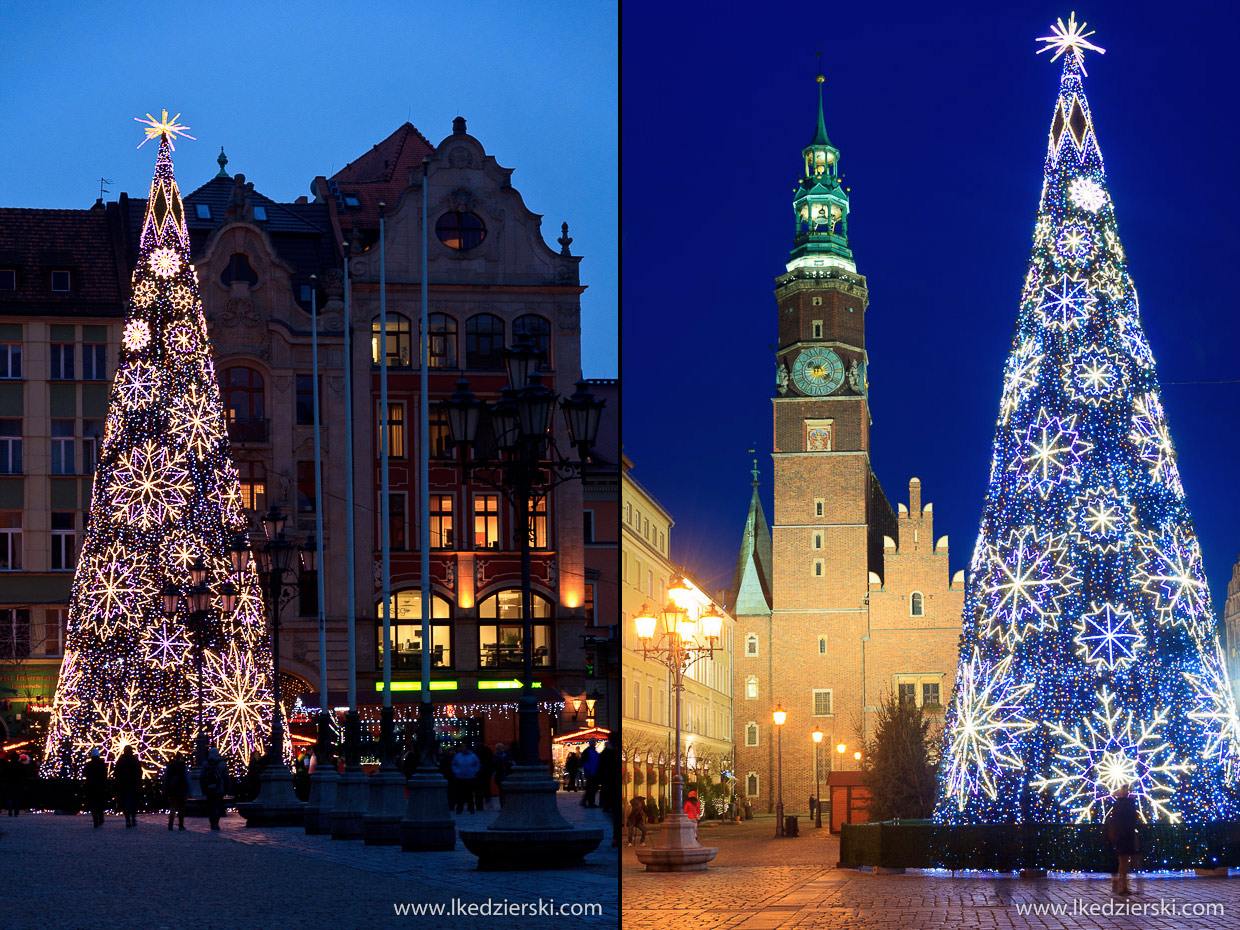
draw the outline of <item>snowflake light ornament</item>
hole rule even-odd
[[[1057,283],[1049,284],[1045,289],[1042,300],[1037,308],[1038,315],[1045,326],[1064,332],[1076,328],[1087,322],[1095,307],[1096,299],[1089,291],[1087,282],[1077,277],[1063,274]]]
[[[1135,400],[1131,419],[1132,427],[1129,436],[1137,451],[1138,456],[1147,463],[1151,480],[1167,487],[1178,497],[1183,498],[1183,488],[1176,463],[1174,451],[1164,411],[1158,396],[1153,393],[1146,393]]]
[[[1049,774],[1039,776],[1030,783],[1034,788],[1051,794],[1080,823],[1102,821],[1108,808],[1111,795],[1122,785],[1127,785],[1136,798],[1141,819],[1180,822],[1180,814],[1169,806],[1182,774],[1191,771],[1191,763],[1177,759],[1174,749],[1158,732],[1167,722],[1167,708],[1160,708],[1150,720],[1134,721],[1132,711],[1123,712],[1116,707],[1114,695],[1104,685],[1096,697],[1098,702],[1093,715],[1071,731],[1058,723],[1049,723],[1050,733],[1061,742]]]
[[[960,811],[964,809],[970,796],[981,792],[993,799],[997,796],[999,775],[1002,771],[1024,768],[1020,753],[1021,736],[1035,725],[1023,715],[1022,703],[1033,687],[1033,682],[1018,684],[1009,671],[1013,656],[1009,654],[992,666],[984,662],[975,645],[971,657],[962,663],[958,677],[955,726],[951,733],[946,772],[946,790]]]
[[[203,458],[219,446],[223,431],[221,413],[212,395],[195,384],[173,402],[172,406],[171,429],[174,436],[184,443],[198,458]]]
[[[137,684],[131,680],[123,693],[113,700],[101,699],[95,702],[93,717],[102,722],[103,749],[107,758],[112,761],[118,759],[126,746],[132,746],[145,773],[150,777],[159,775],[177,748],[175,709],[170,707],[160,707],[150,703]]]
[[[153,440],[149,440],[123,453],[118,461],[111,492],[115,519],[146,530],[176,520],[192,489],[187,472],[169,450]]]
[[[159,626],[150,626],[145,630],[142,639],[146,661],[160,668],[178,667],[185,661],[192,647],[183,629],[164,619]]]
[[[1000,422],[1007,425],[1011,417],[1024,402],[1036,385],[1042,361],[1041,347],[1037,340],[1027,339],[1022,342],[1009,358],[1004,374],[1004,381],[1001,399]]]
[[[173,307],[178,311],[183,313],[191,309],[194,305],[194,295],[190,288],[179,284],[172,287],[170,294],[170,301]]]
[[[1075,425],[1077,416],[1053,417],[1043,407],[1034,421],[1027,429],[1017,457],[1012,466],[1019,473],[1021,482],[1036,491],[1045,499],[1058,485],[1080,481],[1082,456],[1094,448],[1092,444],[1081,439]]]
[[[159,383],[159,377],[154,367],[138,360],[118,373],[115,380],[115,389],[126,409],[138,409],[153,403]]]
[[[988,599],[983,606],[982,635],[998,642],[1006,649],[1011,649],[1032,633],[1057,630],[1062,603],[1081,582],[1067,558],[1066,537],[1040,536],[1035,526],[1027,526],[1010,531],[1006,538],[987,548],[982,585]]]
[[[1108,226],[1104,231],[1104,239],[1107,247],[1117,262],[1122,262],[1125,257],[1125,253],[1117,233],[1113,228]]]
[[[1159,620],[1164,626],[1185,625],[1197,641],[1206,643],[1209,629],[1213,623],[1208,585],[1202,570],[1200,547],[1195,538],[1174,529],[1142,535],[1137,542],[1143,559],[1133,580],[1153,597]]]
[[[1135,660],[1138,652],[1145,642],[1144,634],[1136,627],[1134,616],[1131,611],[1110,603],[1098,604],[1093,602],[1090,613],[1082,614],[1077,623],[1075,641],[1078,648],[1078,655],[1087,663],[1099,670],[1114,671]]]
[[[1127,496],[1115,490],[1096,487],[1081,492],[1070,509],[1069,520],[1073,534],[1078,541],[1089,546],[1100,553],[1115,552],[1130,546],[1135,515],[1131,502]]]
[[[169,330],[168,339],[170,345],[173,350],[182,354],[194,351],[196,344],[195,336],[192,328],[186,324],[181,323],[174,326]]]
[[[1075,400],[1096,406],[1116,399],[1125,383],[1125,371],[1122,358],[1118,354],[1103,347],[1091,346],[1079,350],[1071,355],[1063,370],[1063,381],[1068,394]]]
[[[143,320],[135,319],[126,324],[122,337],[122,341],[125,347],[132,352],[138,352],[145,348],[150,342],[151,333],[149,325]]]
[[[141,620],[145,608],[153,602],[156,592],[150,578],[145,558],[138,553],[126,552],[117,544],[90,555],[85,561],[86,571],[82,573],[83,597],[92,607],[86,619],[97,635],[112,626],[132,626]]]
[[[209,709],[215,744],[220,747],[222,753],[240,764],[249,759],[252,752],[262,751],[265,722],[271,718],[273,704],[266,688],[267,674],[257,664],[252,653],[238,649],[235,640],[224,654],[211,651],[204,652],[204,706]]]
[[[152,281],[148,280],[144,280],[134,288],[133,294],[133,298],[136,305],[141,308],[148,309],[153,305],[158,294],[158,289]]]
[[[1069,184],[1069,197],[1074,206],[1091,213],[1097,213],[1106,203],[1106,193],[1095,179],[1087,177],[1077,177]]]
[[[176,250],[169,248],[160,248],[153,251],[149,260],[152,271],[157,275],[164,278],[170,278],[177,274],[181,266],[181,259]]]
[[[1186,716],[1200,726],[1202,737],[1201,758],[1218,763],[1223,767],[1225,778],[1230,782],[1240,760],[1240,722],[1222,650],[1216,638],[1205,654],[1197,671],[1184,671],[1184,677],[1192,692],[1191,709]]]
[[[1077,264],[1085,264],[1093,254],[1095,250],[1093,235],[1089,228],[1082,224],[1072,224],[1065,227],[1056,241],[1056,254],[1064,260]]]
[[[1121,342],[1128,353],[1142,368],[1152,369],[1155,363],[1147,341],[1136,318],[1128,313],[1121,313],[1116,315],[1116,327]]]

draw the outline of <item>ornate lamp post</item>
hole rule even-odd
[[[776,814],[777,820],[775,836],[780,837],[785,836],[784,815],[784,810],[782,798],[782,728],[786,720],[786,712],[782,708],[782,704],[777,704],[772,716],[778,736],[778,784]]]
[[[534,681],[534,640],[531,577],[531,507],[546,499],[553,487],[585,474],[596,439],[604,402],[596,399],[580,381],[573,396],[562,400],[544,385],[537,370],[541,354],[531,344],[519,343],[504,351],[509,384],[492,404],[475,398],[466,379],[459,380],[453,396],[444,402],[452,443],[466,477],[477,479],[498,491],[514,507],[521,560],[522,598],[522,687],[518,704],[518,738],[520,754],[513,772],[505,782],[505,807],[487,830],[460,832],[464,845],[480,857],[480,866],[492,868],[525,867],[533,860],[540,864],[576,862],[602,841],[602,830],[574,829],[559,813],[556,800],[557,784],[539,757],[539,713]],[[552,435],[552,421],[557,400],[564,415],[570,444],[578,451],[575,461],[559,451]]]
[[[657,845],[636,851],[648,871],[702,871],[716,855],[717,848],[702,847],[698,841],[696,823],[685,816],[684,808],[681,742],[681,716],[685,674],[692,665],[722,649],[721,634],[723,619],[713,608],[707,608],[695,617],[691,609],[692,599],[689,587],[683,579],[675,579],[669,589],[670,601],[657,616],[646,608],[634,621],[644,658],[654,658],[670,670],[675,697],[675,761],[670,808]],[[657,630],[661,616],[663,630]]]
[[[815,792],[815,827],[820,829],[822,825],[821,814],[821,793],[819,755],[819,748],[825,734],[817,730],[812,733],[812,737],[814,745],[814,758],[815,780],[816,789]]]
[[[235,609],[239,589],[228,579],[218,585],[215,591],[207,584],[208,568],[200,555],[189,569],[190,587],[181,590],[170,582],[165,586],[162,597],[164,615],[171,621],[183,606],[186,611],[187,625],[194,651],[197,703],[194,771],[198,771],[205,764],[208,747],[208,740],[205,730],[203,704],[203,652],[212,643],[211,600],[213,593],[218,594],[220,613],[227,615]]]
[[[285,737],[279,671],[280,616],[281,608],[291,601],[298,589],[297,578],[292,575],[291,566],[295,545],[283,534],[287,518],[273,506],[262,519],[267,542],[252,553],[258,562],[261,585],[271,617],[272,631],[273,710],[270,734],[258,797],[237,807],[249,826],[304,826],[304,803],[297,799],[293,790],[293,775],[284,761],[283,750]],[[251,553],[242,536],[228,548],[235,565],[242,571],[248,566]]]

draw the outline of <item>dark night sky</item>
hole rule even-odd
[[[768,517],[775,326],[774,279],[783,270],[792,238],[791,194],[815,121],[815,50],[824,51],[827,126],[851,190],[850,243],[870,289],[868,332],[875,468],[893,505],[907,499],[908,477],[922,478],[923,500],[935,503],[936,535],[950,534],[953,572],[967,565],[980,517],[1001,382],[1028,256],[1060,66],[1035,53],[1035,41],[1070,6],[985,4],[654,4],[629,0],[623,19],[622,191],[624,442],[637,476],[676,518],[673,555],[713,588],[729,585],[749,495],[749,448],[757,443]],[[1234,275],[1238,208],[1235,13],[1202,3],[1093,2],[1076,10],[1107,54],[1088,56],[1086,86],[1129,261],[1218,611],[1240,544],[1240,496],[1235,492],[1240,398]]]

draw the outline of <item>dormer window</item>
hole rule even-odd
[[[360,199],[357,194],[347,193],[344,196],[344,203],[347,208],[353,209],[360,208]]]
[[[265,206],[255,206],[253,209],[255,221],[266,221],[268,217]]]
[[[15,269],[0,269],[0,291],[16,291],[16,273]]]
[[[302,284],[299,290],[300,296],[299,301],[308,305],[311,301],[313,293],[313,286],[306,284]]]
[[[53,270],[51,273],[51,289],[53,292],[66,293],[70,291],[71,279],[70,272],[66,270]]]
[[[212,217],[211,208],[209,204],[196,204],[195,207],[197,218],[203,220],[210,220]]]

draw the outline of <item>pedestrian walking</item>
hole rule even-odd
[[[684,804],[683,811],[685,816],[696,823],[700,817],[701,810],[696,790],[689,792],[688,797]]]
[[[461,747],[452,760],[451,767],[456,788],[456,813],[461,814],[467,803],[471,815],[475,812],[474,784],[480,768],[480,760],[468,743]]]
[[[580,756],[575,752],[570,752],[565,761],[565,770],[567,777],[567,782],[566,789],[575,792],[578,790],[578,777],[580,765]]]
[[[515,763],[503,742],[497,743],[492,765],[494,778],[498,791],[499,803],[502,810],[504,802],[504,783],[511,773]]]
[[[1104,825],[1106,839],[1115,850],[1117,857],[1117,873],[1112,878],[1112,892],[1123,896],[1132,894],[1128,881],[1128,874],[1131,870],[1138,846],[1137,822],[1138,816],[1135,798],[1131,797],[1128,785],[1121,785],[1115,792],[1113,805]]]
[[[637,796],[630,800],[630,809],[626,821],[628,832],[627,846],[633,847],[635,832],[640,830],[640,846],[646,846],[647,830],[647,811],[644,797]]]
[[[493,766],[494,754],[490,748],[481,744],[476,750],[476,754],[479,760],[479,771],[474,782],[474,799],[479,810],[485,810],[491,794],[491,781],[493,773]]]
[[[211,830],[220,830],[219,821],[223,814],[223,801],[228,788],[230,778],[227,766],[216,748],[212,747],[209,751],[207,759],[200,772],[199,781],[205,798]]]
[[[585,794],[581,805],[588,808],[597,807],[596,797],[598,786],[598,771],[599,753],[595,748],[596,740],[591,739],[581,755],[580,772],[585,777]]]
[[[125,815],[127,828],[136,827],[136,805],[142,777],[142,771],[140,763],[131,745],[126,745],[120,757],[113,766],[113,776],[121,808]]]
[[[182,753],[177,753],[166,766],[163,775],[163,789],[169,809],[168,820],[168,830],[172,831],[175,818],[179,830],[185,831],[184,816],[185,806],[189,791],[189,777],[186,761]]]
[[[102,758],[98,748],[92,748],[89,754],[89,758],[83,769],[85,803],[92,816],[93,828],[100,828],[104,822],[104,811],[106,806],[108,785],[108,770],[106,762]]]

